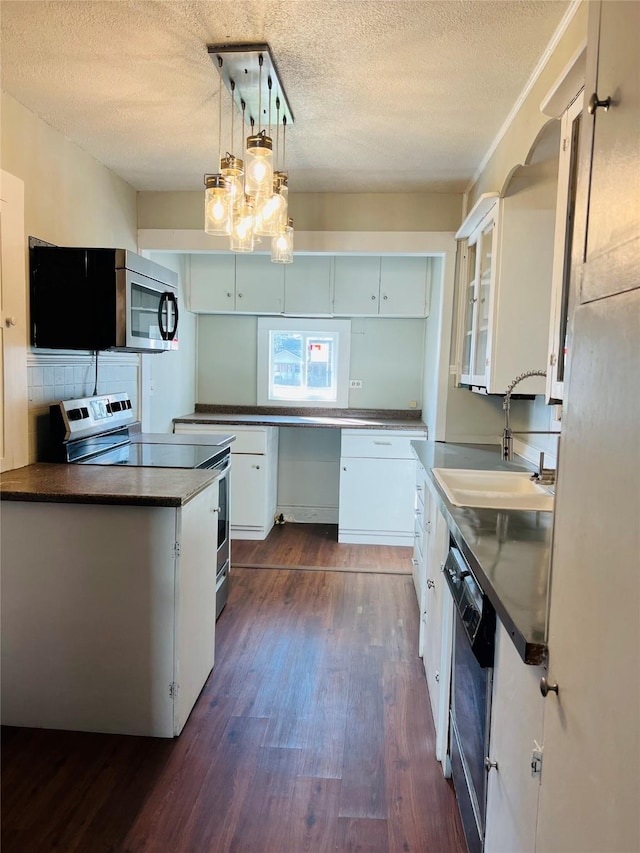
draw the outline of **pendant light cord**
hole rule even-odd
[[[220,81],[218,97],[218,150],[217,167],[216,171],[219,173],[221,165],[221,158],[222,154],[221,139],[222,111],[222,88],[223,82],[222,73],[223,59],[218,55],[219,77]]]
[[[280,109],[280,101],[279,96],[276,96],[276,158],[276,162],[277,168],[280,168],[280,160],[279,141]]]

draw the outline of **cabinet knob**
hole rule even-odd
[[[601,101],[595,91],[590,97],[587,106],[587,110],[590,115],[594,115],[598,108],[602,108],[605,112],[608,111],[612,103],[611,97],[609,96]]]
[[[543,676],[540,680],[540,691],[543,697],[547,696],[549,692],[553,692],[559,695],[559,687],[557,683],[549,683],[547,679]]]
[[[7,327],[11,327],[16,326],[17,321],[15,316],[7,316],[5,320],[5,324]]]
[[[259,470],[260,469],[260,465],[253,465],[252,467]]]
[[[376,296],[375,295],[371,295],[371,301],[375,301],[376,300]]]
[[[241,293],[239,293],[237,294],[238,298],[243,298],[243,294]]]
[[[488,772],[492,769],[498,769],[498,763],[495,761],[491,761],[491,759],[487,756],[484,761],[485,770]]]
[[[429,589],[433,589],[435,587],[435,583],[432,579],[428,578],[426,582],[428,590]]]
[[[347,472],[345,471],[347,471],[347,467],[345,467],[347,466],[343,467],[343,471]]]
[[[384,295],[383,298],[384,301],[387,301],[388,300],[388,296],[386,295]]]
[[[440,682],[440,675],[439,671],[436,671],[434,677],[435,682],[438,683]]]
[[[232,297],[232,293],[231,292],[227,292],[226,295],[227,298],[231,298]]]

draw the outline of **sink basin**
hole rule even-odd
[[[554,499],[553,487],[543,486],[531,480],[531,475],[527,472],[474,470],[460,469],[443,469],[433,468],[433,475],[441,486],[450,502],[456,506],[501,509],[545,511],[552,511]]]

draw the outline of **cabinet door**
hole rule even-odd
[[[600,106],[591,116],[587,111],[581,151],[580,172],[591,177],[578,204],[583,215],[581,232],[583,270],[581,301],[587,302],[640,286],[638,271],[640,264],[640,184],[638,178],[638,138],[640,107],[640,54],[638,50],[638,34],[640,30],[640,4],[636,2],[603,2],[590,5],[585,98],[588,102],[593,92],[601,100],[611,97],[612,104],[607,112]]]
[[[559,157],[558,182],[552,276],[551,311],[549,341],[549,358],[547,368],[546,403],[561,403],[564,395],[564,380],[567,357],[567,329],[569,312],[570,282],[570,263],[574,221],[579,142],[582,122],[583,96],[582,92],[561,117],[561,143]]]
[[[413,540],[414,522],[415,460],[402,459],[341,458],[339,506],[339,534],[362,535],[362,541],[410,545]]]
[[[476,269],[474,301],[474,323],[472,365],[472,384],[486,386],[489,367],[488,356],[491,328],[492,292],[495,277],[494,258],[494,252],[496,228],[496,218],[493,214],[481,228],[478,238],[476,256]]]
[[[267,496],[266,491],[267,474],[266,467],[266,457],[262,455],[242,454],[232,454],[232,461],[230,483],[230,521],[232,528],[262,528],[265,522]]]
[[[380,287],[380,257],[361,256],[351,257],[335,257],[334,278],[334,315],[377,315]]]
[[[544,672],[543,668],[524,665],[505,628],[497,621],[489,752],[490,760],[497,762],[497,768],[488,773],[485,853],[503,853],[507,851],[534,851],[536,847],[535,839],[540,783],[538,778],[534,778],[531,771],[534,743],[542,744],[544,704],[539,687],[540,679]]]
[[[477,243],[465,243],[462,249],[460,269],[461,279],[461,303],[460,310],[462,318],[461,331],[460,380],[462,384],[471,384],[474,322],[476,259]]]
[[[266,314],[281,314],[284,308],[284,269],[282,264],[276,264],[272,263],[269,256],[261,255],[239,255],[236,259],[236,311],[249,313]]]
[[[6,471],[28,464],[27,373],[27,337],[24,220],[24,189],[22,181],[7,172],[1,171],[2,195],[0,202],[1,227],[0,234],[0,471]]]
[[[175,736],[180,733],[191,711],[214,664],[215,648],[216,566],[218,494],[217,480],[180,509],[179,535],[180,549],[176,603],[176,645],[175,680],[179,686],[176,700],[174,704]]]
[[[451,641],[447,634],[451,628],[451,621],[446,612],[450,599],[446,594],[446,588],[442,569],[449,549],[449,533],[448,526],[436,502],[429,493],[428,498],[428,543],[425,555],[425,577],[423,615],[424,621],[423,659],[436,735],[436,758],[441,761],[445,758],[447,746],[450,658]]]
[[[332,259],[328,256],[296,256],[295,263],[285,266],[285,298],[284,309],[286,314],[303,315],[332,315],[331,274]]]
[[[189,310],[196,313],[231,312],[235,309],[235,255],[230,254],[194,254],[190,256],[189,295]]]
[[[380,298],[379,311],[380,315],[423,317],[427,315],[428,297],[427,289],[428,283],[427,271],[428,259],[419,257],[390,257],[381,257],[380,278]]]

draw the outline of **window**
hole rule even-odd
[[[350,320],[324,320],[300,318],[258,318],[258,405],[283,405],[334,407],[347,407],[350,346]]]

